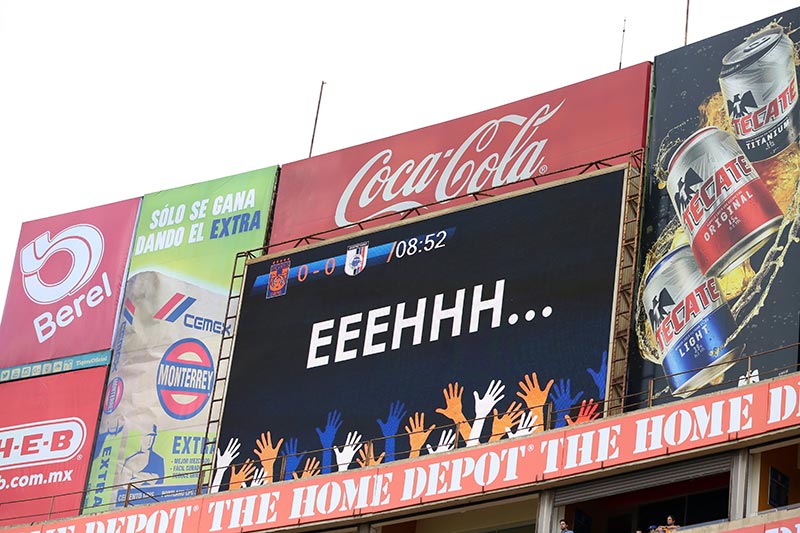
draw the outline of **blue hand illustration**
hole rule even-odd
[[[381,429],[383,437],[386,437],[385,442],[385,462],[393,461],[395,456],[395,436],[397,433],[401,419],[405,417],[406,413],[404,402],[398,401],[390,404],[390,410],[385,423],[380,419],[376,420]]]
[[[568,414],[570,409],[579,401],[583,394],[583,391],[579,391],[574,397],[571,397],[571,390],[570,379],[564,380],[560,379],[558,383],[553,386],[551,395],[554,405],[555,428],[566,426],[567,424],[563,417],[564,414]]]
[[[316,429],[321,445],[323,449],[322,454],[322,464],[321,473],[326,474],[333,471],[333,456],[332,449],[337,431],[341,427],[342,423],[341,414],[336,410],[328,412],[326,425],[324,430]]]
[[[599,392],[598,397],[600,400],[604,400],[605,396],[607,373],[607,351],[604,351],[602,355],[602,360],[601,365],[598,371],[594,371],[591,367],[586,370],[591,376],[598,388]]]
[[[299,454],[297,453],[298,443],[298,439],[296,438],[286,440],[286,445],[281,454],[284,458],[284,480],[288,480],[292,479],[292,475],[298,467],[300,463],[305,455],[305,451]]]

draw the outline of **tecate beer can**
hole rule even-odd
[[[764,183],[731,135],[715,127],[708,127],[697,131],[681,144],[668,164],[667,188],[674,208],[683,227],[689,237],[692,251],[703,274],[709,276],[720,276],[732,270],[756,251],[779,227],[783,214]]]
[[[800,109],[797,105],[798,90],[794,54],[794,44],[781,28],[775,27],[753,36],[726,54],[723,59],[719,81],[722,93],[726,102],[732,128],[739,144],[750,160],[755,162],[770,158],[785,149],[798,138],[798,115]]]
[[[725,347],[726,340],[735,330],[736,325],[729,306],[718,287],[716,279],[703,276],[688,245],[681,245],[664,256],[650,271],[645,278],[644,303],[664,370],[674,395],[686,397],[719,376],[732,366],[741,349]]]

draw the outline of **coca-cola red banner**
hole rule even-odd
[[[644,146],[650,85],[650,63],[643,63],[619,71],[466,117],[282,166],[269,251],[276,251],[293,246],[285,242],[433,203],[451,207],[457,203],[455,198],[507,184],[521,182],[520,187],[543,183],[568,175],[558,171],[587,165],[596,161],[631,152]],[[384,217],[379,223],[392,222]],[[345,232],[331,232],[328,237]],[[580,167],[569,174],[579,173]]]
[[[106,374],[106,367],[97,367],[63,374],[22,380],[0,385],[0,450],[0,526],[4,526],[78,515],[89,464]]]
[[[9,367],[111,349],[123,279],[126,273],[134,227],[140,202],[138,198],[25,223],[22,227],[0,329],[0,344],[3,348],[0,358],[0,367]],[[46,372],[33,370],[29,375]],[[27,377],[24,372],[18,377]]]

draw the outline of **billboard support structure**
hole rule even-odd
[[[640,210],[643,194],[643,149],[631,153],[627,168],[626,188],[624,197],[617,285],[613,329],[613,342],[609,359],[609,385],[606,406],[606,416],[622,413],[626,390],[627,361],[634,306],[635,275],[637,266],[637,255],[640,230]]]
[[[633,313],[633,298],[640,220],[639,210],[643,193],[643,150],[639,149],[627,154],[618,154],[608,158],[575,166],[576,176],[610,168],[622,157],[627,158],[622,207],[617,275],[608,362],[605,410],[604,416],[622,413],[626,387],[628,346]],[[205,484],[209,486],[213,477],[215,453],[225,404],[227,385],[231,364],[247,261],[269,254],[268,246],[240,252],[236,256],[231,277],[225,322],[234,324],[232,333],[222,336],[217,371],[212,394],[197,488],[197,494],[203,494]],[[295,248],[327,240],[325,235],[343,228],[336,228],[328,232],[322,232],[293,240]],[[503,193],[504,185],[476,193],[466,194],[476,201]],[[422,206],[400,213],[401,221],[421,213]],[[352,225],[362,230],[367,229],[361,221]],[[553,173],[562,174],[569,169],[561,169]],[[377,217],[373,222],[383,217]]]

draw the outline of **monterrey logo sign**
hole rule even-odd
[[[69,461],[78,454],[84,444],[86,436],[86,426],[80,418],[71,417],[15,426],[0,428],[0,470],[63,462]]]
[[[166,351],[159,365],[157,376],[156,389],[161,406],[170,417],[181,420],[189,419],[200,413],[208,401],[212,391],[215,376],[213,358],[204,343],[197,339],[191,338],[185,338],[174,343]]]

